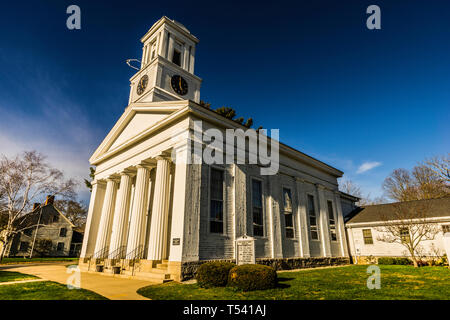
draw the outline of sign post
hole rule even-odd
[[[256,263],[255,256],[255,239],[246,235],[245,235],[241,237],[237,239],[236,238],[235,244],[236,264],[238,265],[249,264],[254,264]]]

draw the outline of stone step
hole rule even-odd
[[[168,263],[158,263],[160,264],[156,264],[156,268],[163,269],[167,269],[168,267]]]
[[[153,273],[164,274],[168,273],[167,270],[167,268],[152,268],[150,272]]]
[[[147,279],[151,281],[158,281],[165,282],[166,280],[170,280],[170,274],[164,273],[144,272],[135,272],[133,276],[133,277],[141,279]],[[131,276],[133,272],[129,271],[123,271],[122,274],[126,276]]]

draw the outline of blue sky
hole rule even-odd
[[[24,1],[2,5],[0,13],[0,153],[11,155],[24,150],[35,149],[44,153],[55,166],[81,181],[88,173],[88,159],[122,113],[127,104],[129,91],[129,78],[135,73],[123,62],[129,58],[141,58],[141,38],[156,20],[165,15],[182,23],[201,40],[197,48],[195,73],[203,79],[201,98],[216,107],[224,105],[237,109],[239,115],[253,118],[256,127],[279,128],[281,141],[344,171],[346,177],[358,183],[366,194],[381,196],[381,183],[393,169],[401,167],[409,169],[424,158],[449,152],[450,92],[450,25],[448,1],[326,1],[264,2],[126,1],[48,1]],[[66,7],[72,4],[80,5],[82,15],[81,30],[66,29]],[[365,9],[373,3],[381,7],[381,30],[367,30]],[[90,193],[81,187],[79,196],[86,201]]]

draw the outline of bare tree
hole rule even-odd
[[[341,191],[356,197],[360,198],[360,199],[356,204],[360,206],[362,206],[378,204],[386,203],[386,198],[385,200],[383,196],[372,198],[371,197],[369,192],[365,197],[363,194],[361,190],[360,186],[359,186],[351,180],[344,180],[339,183],[339,188]]]
[[[351,180],[344,180],[339,183],[339,188],[341,191],[356,197],[361,198],[362,198],[362,195],[361,188]]]
[[[402,245],[406,248],[410,255],[416,268],[418,265],[418,257],[421,251],[420,244],[426,240],[433,240],[439,231],[438,225],[429,218],[428,213],[432,208],[432,200],[419,200],[415,201],[399,202],[391,204],[393,210],[388,212],[384,211],[379,220],[383,222],[383,226],[376,229],[381,233],[377,238],[380,241],[391,243],[398,243]]]
[[[82,228],[85,224],[87,216],[88,211],[86,206],[81,202],[73,200],[67,199],[61,200],[55,200],[54,205],[57,209],[61,211],[74,225],[74,226],[78,228]]]
[[[60,197],[73,198],[75,194],[74,192],[75,182],[71,179],[65,180],[62,172],[50,166],[45,160],[45,156],[35,151],[27,151],[22,154],[11,158],[2,155],[0,158],[0,211],[3,215],[0,226],[0,243],[3,245],[0,253],[0,261],[2,260],[7,248],[16,235],[26,229],[38,227],[37,224],[31,226],[24,223],[27,219],[22,219],[31,208],[31,203],[36,202],[36,200],[41,199],[46,195],[59,195]]]
[[[445,156],[436,156],[432,158],[425,161],[425,165],[426,165],[438,176],[449,186],[450,182],[450,153]]]
[[[446,185],[438,175],[429,167],[425,165],[420,165],[413,168],[412,173],[405,169],[396,169],[383,181],[383,188],[388,196],[392,199],[398,201],[407,201],[425,199],[430,199],[444,197],[450,195],[448,187]]]

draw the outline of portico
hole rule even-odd
[[[94,228],[86,232],[86,237],[95,239],[95,247],[85,244],[82,249],[81,256],[103,259],[107,258],[114,259],[126,259],[145,258],[152,261],[168,260],[169,246],[168,232],[169,228],[169,203],[173,166],[169,156],[163,154],[148,158],[134,166],[130,166],[122,171],[109,175],[104,179],[96,179],[93,184],[95,189],[91,195],[91,203],[103,203],[101,208],[90,208],[88,225],[92,225],[92,220],[100,220],[96,236]],[[104,195],[97,190],[105,187]],[[155,177],[151,178],[152,169]],[[103,201],[98,198],[103,196]]]

